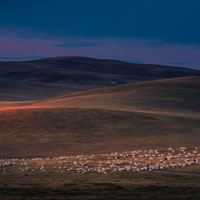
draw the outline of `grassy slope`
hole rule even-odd
[[[22,109],[0,110],[0,156],[10,157],[15,156],[30,156],[43,155],[41,156],[56,155],[116,151],[141,148],[162,147],[189,145],[199,145],[200,137],[199,133],[200,129],[200,95],[199,91],[200,85],[200,77],[185,78],[169,79],[140,83],[81,92],[66,96],[47,100]],[[40,108],[35,107],[37,104]]]
[[[200,145],[200,117],[186,116],[177,116],[131,112],[90,109],[66,108],[37,108],[33,109],[27,109],[0,111],[0,157],[30,156],[50,156],[72,154],[106,152],[118,151],[145,148],[165,148],[171,146],[175,146],[184,145],[189,146]]]
[[[170,147],[185,146],[189,147],[200,146],[200,124],[199,105],[199,77],[194,78],[167,80],[102,89],[85,92],[63,97],[61,97],[38,103],[38,105],[70,105],[91,107],[93,109],[83,108],[49,107],[40,108],[28,107],[21,108],[0,110],[0,157],[14,157],[51,156],[71,154],[88,154],[100,152],[108,152],[138,149],[156,148],[160,149]],[[10,200],[15,199],[134,199],[199,199],[200,195],[199,191],[200,185],[199,167],[194,169],[192,166],[174,173],[165,171],[157,172],[117,173],[104,175],[94,174],[81,174],[43,173],[39,172],[31,175],[23,174],[17,174],[16,172],[1,174],[0,179],[0,199]],[[133,110],[142,108],[147,110],[160,111],[166,111],[169,113],[163,113],[133,112]],[[132,112],[108,110],[109,109],[119,109],[121,105],[122,110],[127,110],[132,108]],[[98,107],[103,109],[94,109]]]
[[[34,100],[34,101],[53,97],[80,91],[92,89],[97,87],[93,86],[84,85],[66,84],[62,84],[47,83],[19,81],[14,81],[8,80],[10,81],[4,80],[0,80],[0,103],[3,101],[11,101],[9,102],[16,101],[29,101]]]
[[[168,78],[188,76],[196,76],[200,75],[200,71],[184,68],[153,65],[128,63],[115,60],[98,59],[79,57],[61,57],[57,58],[54,58],[31,61],[5,62],[0,62],[0,101],[16,101],[39,100],[50,98],[79,91],[87,90],[92,88],[96,88],[116,85],[163,78]]]
[[[73,106],[78,107],[92,108],[107,109],[117,110],[132,111],[138,110],[149,111],[172,112],[183,113],[196,114],[200,114],[200,77],[191,77],[189,78],[182,78],[168,79],[138,83],[119,86],[99,89],[76,93],[52,99],[37,103],[35,105]]]

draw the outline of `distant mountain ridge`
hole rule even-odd
[[[113,86],[123,84],[145,81],[166,78],[171,78],[189,76],[200,76],[200,71],[191,69],[156,65],[140,64],[129,63],[115,60],[80,57],[73,56],[71,57],[59,57],[26,61],[16,61],[0,62],[0,101],[6,101],[39,100],[54,97],[79,91],[102,87]]]

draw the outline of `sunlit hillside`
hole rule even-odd
[[[91,90],[85,92],[73,93],[73,94],[64,96],[39,102],[33,105],[43,105],[64,106],[68,106],[90,108],[96,108],[101,109],[130,111],[159,112],[164,112],[188,114],[200,114],[200,77],[188,77],[190,78],[185,78],[165,79],[132,84],[125,85],[113,87]]]

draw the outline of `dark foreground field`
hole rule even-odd
[[[200,174],[197,174],[196,170],[199,171],[200,167],[194,169],[191,167],[186,169],[186,172],[169,172],[165,171],[147,172],[127,172],[112,174],[70,174],[64,175],[60,173],[44,174],[42,173],[30,175],[23,174],[23,175],[13,173],[8,175],[4,174],[0,176],[0,200],[32,200],[73,199],[78,199],[82,200],[91,199],[133,199],[175,199],[179,200],[186,199],[200,199]]]

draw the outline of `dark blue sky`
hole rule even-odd
[[[42,57],[72,55],[79,55],[104,58],[112,58],[130,61],[136,61],[146,63],[166,64],[173,65],[186,66],[196,68],[200,68],[200,61],[199,57],[200,49],[200,11],[200,0],[42,0],[8,0],[1,2],[0,8],[0,57],[10,59],[15,58],[35,56]]]

